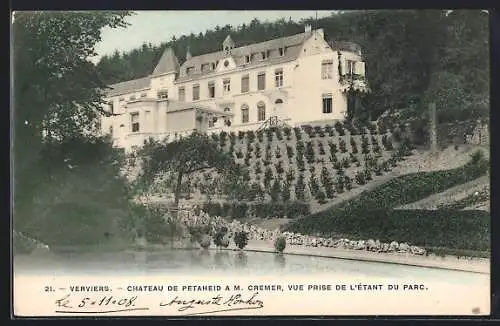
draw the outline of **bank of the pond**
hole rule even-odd
[[[343,259],[371,262],[389,263],[420,267],[435,268],[477,273],[486,274],[490,274],[490,260],[481,258],[461,258],[459,259],[455,256],[450,256],[440,257],[435,255],[419,256],[402,253],[386,253],[363,251],[349,249],[325,247],[309,247],[293,245],[287,245],[284,254],[292,255],[315,256],[319,257]],[[247,251],[275,253],[273,241],[265,240],[249,240],[247,246],[242,250]],[[211,249],[218,250],[238,250],[233,243],[226,249],[218,249],[212,245]]]

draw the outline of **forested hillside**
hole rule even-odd
[[[374,11],[349,11],[316,20],[312,18],[298,22],[284,19],[273,22],[261,22],[256,18],[247,25],[218,27],[196,35],[182,36],[178,39],[174,37],[158,46],[146,44],[127,53],[115,52],[112,56],[103,56],[97,67],[103,72],[107,84],[146,76],[151,73],[164,48],[168,46],[172,47],[182,64],[188,47],[193,56],[220,50],[221,43],[228,33],[239,46],[299,33],[304,30],[304,24],[311,24],[313,28],[323,28],[326,40],[339,41],[351,41],[361,45],[367,65],[367,72],[372,94],[364,99],[363,110],[357,114],[374,118],[388,109],[396,110],[408,108],[413,116],[420,117],[429,102],[436,102],[441,122],[469,119],[489,115],[489,39],[488,14],[479,10],[455,10],[451,12],[440,10],[378,10]]]

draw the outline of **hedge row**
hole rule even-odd
[[[399,210],[377,209],[367,212],[360,212],[356,213],[343,211],[327,212],[322,212],[294,222],[287,227],[289,231],[305,234],[319,234],[326,236],[344,237],[354,239],[377,239],[383,242],[397,241],[425,247],[440,247],[457,249],[476,250],[486,251],[490,250],[490,214],[484,211],[472,210],[465,211],[449,210]]]
[[[463,166],[455,169],[429,172],[420,172],[406,175],[396,178],[385,183],[371,191],[364,192],[358,197],[353,200],[345,202],[334,209],[357,210],[387,209],[414,202],[429,196],[443,191],[454,186],[471,181],[486,174],[489,167],[489,162],[482,158],[478,159],[473,158],[470,162]]]
[[[203,210],[211,216],[217,216],[237,218],[239,219],[248,217],[251,215],[261,218],[271,218],[275,217],[280,218],[294,218],[310,215],[310,207],[307,203],[296,201],[292,201],[290,202],[282,203],[278,202],[260,203],[207,203],[203,204]]]

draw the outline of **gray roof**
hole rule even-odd
[[[169,48],[166,48],[154,70],[152,75],[156,75],[168,73],[173,72],[178,72],[178,70],[180,66],[177,58],[172,48],[168,47]]]
[[[294,60],[299,56],[300,47],[306,40],[312,36],[312,32],[306,32],[290,36],[257,43],[231,49],[231,57],[234,59],[237,66],[245,65],[248,67],[262,65],[276,64]],[[227,57],[224,51],[221,51],[195,56],[183,63],[181,67],[181,74],[177,81],[182,81],[192,79],[211,74],[214,71],[207,71],[201,72],[201,65],[206,63],[211,64]],[[272,50],[268,58],[265,62],[260,61],[260,51]],[[245,59],[245,55],[255,54],[256,56],[250,63],[246,64]],[[185,71],[187,67],[195,67],[195,72],[186,77]],[[284,56],[279,56],[278,51],[282,47],[287,47]]]
[[[114,84],[108,85],[109,89],[106,91],[107,96],[116,96],[128,93],[142,89],[149,88],[150,86],[150,76],[132,80],[118,83]]]

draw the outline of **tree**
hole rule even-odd
[[[173,190],[175,199],[175,206],[178,206],[181,193],[181,187],[183,182],[183,178],[193,173],[215,168],[218,173],[232,174],[235,170],[234,161],[217,146],[219,145],[205,134],[195,132],[187,137],[176,140],[172,142],[148,140],[140,150],[139,155],[142,159],[142,171],[137,181],[147,188],[153,184],[159,175],[169,172],[174,173],[176,177]]]
[[[96,237],[78,237],[76,233],[87,234],[84,230],[103,229],[101,222],[112,222],[108,219],[95,220],[97,216],[111,216],[103,210],[112,209],[118,210],[112,216],[121,215],[127,207],[126,183],[119,175],[119,153],[113,150],[109,139],[93,136],[99,116],[108,113],[102,109],[104,85],[102,75],[89,59],[95,54],[94,47],[101,38],[100,30],[104,27],[116,28],[126,26],[124,19],[129,12],[14,12],[12,27],[13,37],[14,94],[13,126],[14,192],[13,204],[16,227],[28,229],[54,241],[94,241]]]

